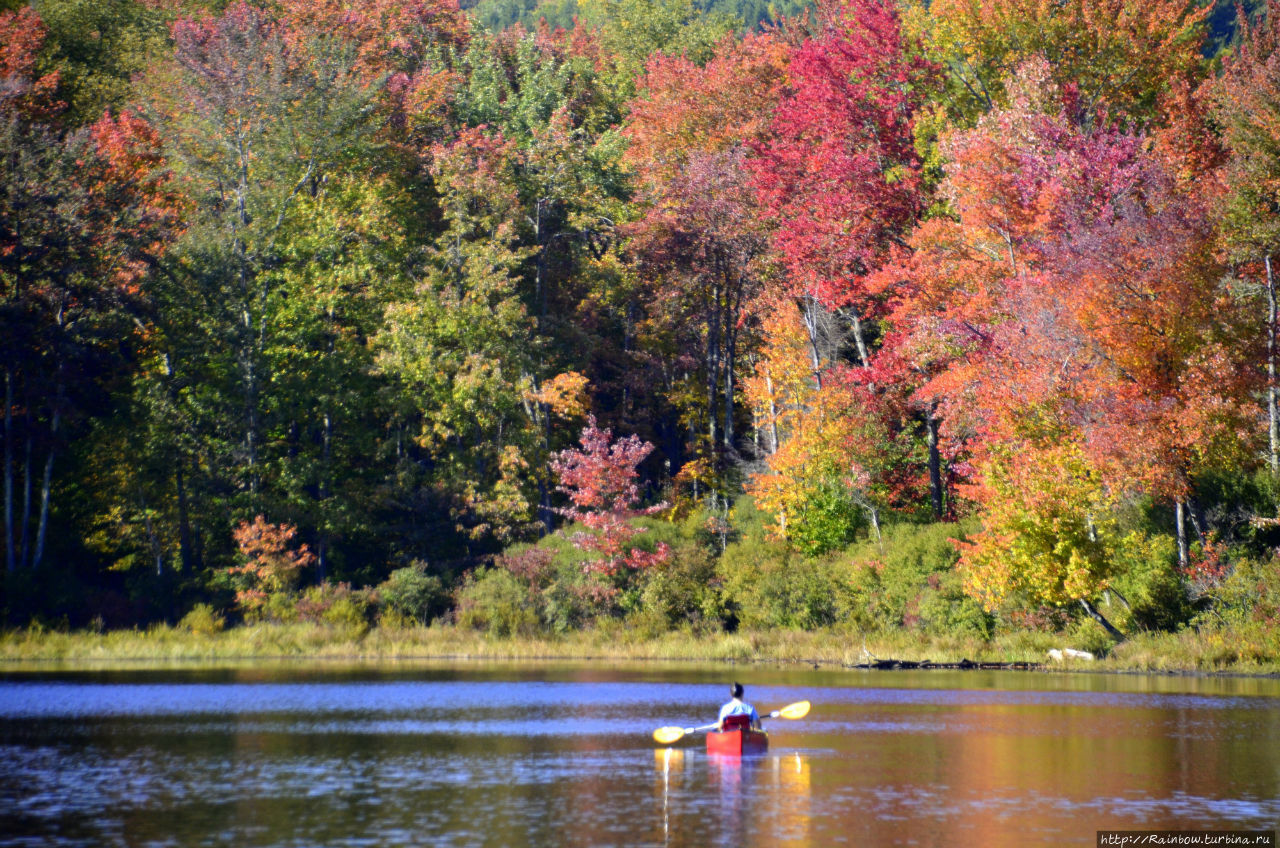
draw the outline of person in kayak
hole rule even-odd
[[[723,729],[726,717],[737,715],[749,716],[752,729],[760,729],[760,719],[755,707],[743,700],[744,690],[740,683],[734,682],[730,688],[731,699],[720,708],[717,729]]]

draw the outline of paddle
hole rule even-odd
[[[688,734],[715,729],[719,722],[698,727],[684,728],[673,726],[662,727],[654,731],[653,738],[661,744],[672,744]],[[801,701],[793,703],[767,714],[764,718],[776,718],[799,719],[804,717],[809,713],[811,705],[809,701]]]

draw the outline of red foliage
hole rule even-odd
[[[434,136],[458,79],[448,63],[451,54],[464,50],[470,39],[470,20],[454,0],[281,0],[281,12],[291,43],[301,46],[308,40],[335,34],[354,45],[356,68],[367,82],[383,81],[390,111],[393,143],[402,143],[403,129],[418,130]]]
[[[1091,461],[1118,490],[1136,488],[1167,499],[1184,496],[1191,474],[1208,464],[1235,461],[1230,445],[1240,444],[1249,387],[1230,307],[1219,299],[1209,220],[1201,203],[1182,189],[1143,135],[1108,125],[1103,115],[1082,115],[1071,91],[1058,92],[1043,61],[1025,64],[1011,88],[1011,108],[985,116],[974,129],[943,139],[951,163],[944,188],[959,219],[933,221],[915,234],[916,254],[903,265],[912,280],[895,302],[895,321],[913,354],[931,362],[935,375],[919,394],[942,404],[954,436],[970,436],[979,450],[983,444],[1037,439],[1064,426],[1080,434]]]
[[[576,547],[599,554],[603,557],[588,564],[589,570],[613,575],[623,566],[634,569],[646,568],[664,562],[669,554],[668,546],[661,542],[653,553],[630,547],[629,541],[645,530],[629,523],[632,518],[652,514],[666,508],[665,502],[641,510],[635,507],[640,498],[637,467],[653,450],[653,445],[633,435],[611,444],[612,432],[597,427],[594,416],[590,416],[581,436],[582,450],[568,449],[557,454],[551,461],[551,468],[560,481],[557,489],[569,497],[572,506],[556,510],[562,515],[587,527],[590,532],[576,534],[572,539]]]
[[[469,19],[460,9],[456,0],[281,0],[280,6],[286,23],[292,28],[315,34],[327,33],[341,36],[356,44],[358,61],[369,71],[379,74],[401,73],[412,76],[425,69],[440,49],[459,49],[465,47],[470,37]]]
[[[1227,545],[1216,538],[1210,537],[1194,551],[1187,565],[1180,570],[1187,581],[1192,597],[1197,598],[1211,595],[1231,573],[1232,569]]]
[[[107,113],[89,128],[98,160],[86,171],[94,197],[106,208],[129,212],[121,218],[119,240],[133,242],[142,253],[151,259],[162,255],[179,230],[187,205],[165,164],[160,136],[148,122],[126,110],[116,118]],[[135,287],[148,267],[144,261],[121,254],[116,278],[123,286]]]
[[[891,244],[914,222],[921,208],[920,161],[913,145],[913,116],[933,67],[922,59],[908,56],[895,4],[886,0],[836,0],[820,10],[824,25],[820,34],[804,43],[793,55],[788,72],[792,93],[779,104],[772,126],[773,139],[762,146],[754,174],[763,207],[780,222],[775,242],[790,273],[794,295],[808,294],[830,308],[855,305],[864,316],[871,314],[869,299],[879,293],[869,290],[866,275],[882,263]]]
[[[251,522],[242,522],[232,533],[244,561],[241,565],[229,567],[227,573],[239,578],[240,587],[235,599],[246,611],[255,612],[262,608],[270,595],[292,589],[301,570],[313,564],[317,559],[305,544],[295,549],[291,546],[297,531],[294,525],[269,523],[260,515]]]
[[[12,112],[31,122],[47,122],[59,114],[66,105],[55,99],[60,76],[56,71],[45,75],[37,76],[36,63],[38,54],[47,35],[47,28],[33,7],[27,6],[18,11],[0,13],[0,114]]]
[[[701,68],[683,56],[653,55],[638,86],[646,95],[631,102],[624,132],[630,142],[626,156],[644,181],[656,187],[673,178],[690,157],[699,154],[719,154],[741,144],[762,143],[768,138],[773,111],[782,93],[789,51],[788,46],[770,34],[750,34],[740,39],[728,38],[720,44],[714,57]]]

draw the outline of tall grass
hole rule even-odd
[[[347,628],[308,623],[261,623],[201,635],[181,627],[156,626],[143,630],[58,632],[36,627],[0,633],[0,662],[208,661],[242,659],[295,658],[338,659],[342,658],[583,659],[814,663],[829,666],[853,666],[876,658],[949,663],[961,661],[1050,663],[1045,656],[1050,647],[1065,647],[1061,635],[1027,632],[1005,634],[990,640],[969,636],[928,636],[915,631],[889,631],[865,635],[835,630],[783,630],[698,633],[688,630],[645,635],[624,625],[607,623],[595,628],[558,635],[498,638],[450,625]],[[1258,629],[1252,632],[1140,634],[1115,647],[1108,657],[1092,663],[1076,661],[1068,667],[1112,670],[1280,672],[1280,633]]]

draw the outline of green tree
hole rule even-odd
[[[149,114],[164,138],[165,150],[194,207],[185,235],[157,276],[154,358],[136,395],[158,421],[152,450],[171,456],[171,481],[156,481],[159,490],[176,492],[185,568],[198,567],[202,549],[225,555],[227,518],[265,511],[299,523],[315,548],[319,575],[328,573],[332,539],[357,531],[361,483],[368,480],[375,389],[366,339],[375,331],[404,257],[395,188],[385,177],[373,143],[383,114],[377,107],[383,83],[356,66],[355,44],[327,33],[290,31],[263,10],[235,3],[221,15],[179,20],[174,26],[175,56],[143,79]],[[210,539],[195,539],[197,524]]]

